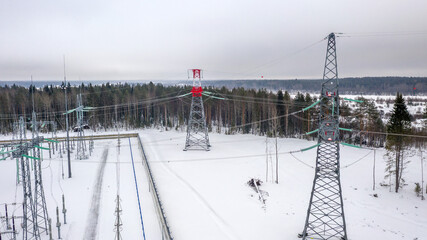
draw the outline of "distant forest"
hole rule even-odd
[[[75,86],[67,85],[57,86],[49,85],[39,88],[32,86],[28,88],[16,85],[0,87],[0,131],[4,134],[13,132],[13,124],[21,115],[30,122],[33,109],[32,100],[32,93],[34,92],[35,111],[37,115],[37,120],[54,121],[58,124],[58,130],[65,130],[65,88],[68,94],[68,110],[76,108],[77,95],[81,93],[84,106],[94,107],[91,111],[85,112],[84,118],[89,127],[95,131],[104,130],[113,130],[117,127],[128,130],[138,128],[154,127],[166,130],[175,129],[185,131],[191,103],[191,86],[167,86],[151,83],[145,84],[121,84],[81,85]],[[213,97],[204,97],[204,106],[206,119],[209,131],[230,134],[241,133],[248,134],[315,139],[316,134],[306,136],[305,133],[316,129],[318,124],[318,112],[317,108],[283,117],[288,114],[298,111],[314,103],[317,99],[309,94],[298,93],[293,97],[286,91],[271,92],[265,89],[225,88],[204,87],[204,91],[210,92]],[[366,100],[359,107],[353,110],[349,108],[343,100],[341,106],[341,127],[358,130],[384,132],[385,126],[381,119],[381,114],[370,100]],[[356,132],[347,132],[342,136],[346,142],[374,146],[384,146],[385,135],[367,134],[360,134]],[[70,118],[70,128],[76,127],[76,113],[71,113]],[[421,134],[426,129],[414,129],[414,134]],[[52,126],[46,125],[43,131],[47,131]]]
[[[361,78],[339,78],[340,88],[340,94],[385,95],[395,95],[398,90],[405,95],[427,95],[427,77],[365,77]],[[254,89],[266,89],[275,92],[279,90],[287,91],[291,93],[304,92],[319,93],[320,91],[322,80],[318,79],[270,80],[266,79],[260,80],[203,80],[202,86],[210,86],[218,88],[225,87],[229,89],[237,88]],[[138,80],[118,80],[110,81],[100,80],[90,81],[84,80],[82,81],[70,81],[71,86],[77,86],[81,84],[90,85],[100,85],[108,83],[111,85],[122,84],[126,83],[131,84],[147,84],[151,82],[147,80],[136,81]],[[184,80],[158,80],[152,81],[155,85],[159,83],[165,86],[186,85],[192,84],[192,81]],[[32,85],[32,81],[0,81],[0,87],[16,85],[21,86],[28,87]],[[46,85],[60,86],[62,81],[39,81],[33,83],[37,87],[43,87]]]
[[[427,95],[427,77],[420,78],[404,77],[365,77],[361,78],[339,78],[340,94],[390,95],[395,95],[398,91],[406,95]],[[242,87],[248,89],[258,89],[265,88],[269,90],[286,90],[289,92],[320,92],[322,80],[266,80],[222,80],[204,81],[204,85],[216,87],[225,87],[230,89]]]

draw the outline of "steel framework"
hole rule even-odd
[[[187,134],[185,146],[184,151],[191,150],[203,150],[210,151],[210,146],[208,132],[205,119],[205,115],[204,111],[202,94],[203,92],[201,85],[202,73],[202,69],[191,69],[192,76],[193,80],[193,87],[191,91],[192,95],[192,100],[189,119],[188,118]]]
[[[20,116],[18,121],[14,123],[14,144],[17,145],[22,144],[22,141],[26,139],[26,122],[25,122],[23,117],[21,116]],[[16,179],[16,183],[19,184],[21,183],[22,175],[22,171],[20,171],[20,167],[19,158],[16,159],[17,174]]]
[[[78,133],[77,148],[77,152],[76,157],[81,160],[86,158],[87,160],[88,156],[86,153],[87,149],[86,148],[86,143],[84,139],[84,112],[85,110],[82,103],[82,98],[80,93],[77,97],[77,99],[78,107],[76,111],[77,117],[77,129]]]
[[[21,141],[20,145],[13,151],[12,156],[20,159],[22,181],[23,193],[23,221],[22,225],[23,229],[23,240],[34,239],[40,239],[40,234],[47,231],[47,219],[48,219],[43,187],[41,179],[41,169],[40,158],[35,156],[29,156],[28,153],[39,145],[45,138],[37,136],[28,142]],[[34,193],[33,193],[31,177],[31,167],[30,163],[32,159],[34,174]]]
[[[34,177],[35,181],[34,194],[34,213],[36,214],[36,218],[38,229],[39,227],[40,234],[44,233],[48,234],[48,216],[46,202],[44,192],[42,176],[42,172],[41,161],[42,161],[41,154],[41,148],[42,150],[41,144],[44,139],[39,137],[39,128],[41,123],[36,121],[36,114],[37,113],[33,112],[32,127],[33,125],[33,137],[31,145],[27,145],[27,148],[32,148],[34,153]]]
[[[339,136],[339,105],[338,80],[335,34],[331,33],[328,37],[327,51],[324,70],[322,87],[320,100],[319,131],[315,175],[305,224],[303,232],[300,236],[304,239],[334,239],[347,240],[346,228],[340,179],[340,159]]]
[[[39,128],[42,123],[36,121],[36,114],[33,110],[31,125],[32,129],[32,137],[31,141],[25,141],[25,133],[26,123],[22,117],[20,117],[17,127],[19,131],[19,144],[15,145],[16,149],[12,150],[12,157],[18,159],[19,159],[20,171],[20,176],[22,180],[23,196],[23,221],[22,225],[23,229],[23,240],[33,239],[40,240],[40,234],[44,233],[48,234],[48,215],[42,179],[41,156],[40,149],[48,149],[42,147],[41,144],[44,140],[44,138],[39,136]],[[34,174],[34,188],[32,188],[31,171],[31,166]],[[29,152],[33,152],[33,156],[29,156]]]

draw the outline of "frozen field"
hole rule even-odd
[[[288,154],[279,154],[279,184],[273,183],[271,179],[272,174],[270,168],[268,181],[266,181],[266,138],[249,135],[229,135],[210,134],[212,148],[210,152],[198,151],[182,151],[185,139],[185,132],[160,132],[155,129],[140,132],[155,176],[165,208],[173,236],[177,239],[278,239],[297,239],[297,234],[302,232],[315,170],[301,163]],[[383,150],[376,150],[376,190],[372,191],[373,179],[373,151],[348,147],[341,147],[342,180],[345,211],[349,238],[353,240],[380,239],[427,239],[427,203],[416,197],[414,191],[414,182],[421,182],[420,157],[414,157],[406,172],[407,184],[398,194],[389,191],[389,187],[381,187],[378,183],[383,182],[384,170]],[[279,139],[279,153],[311,146],[316,142],[293,139]],[[265,182],[260,188],[269,194],[264,207],[258,199],[257,194],[245,183],[254,176]],[[302,153],[293,154],[297,158],[312,167],[315,163],[315,149]],[[274,154],[274,139],[270,140],[268,153]],[[275,158],[273,154],[267,161],[274,164]],[[373,197],[374,192],[378,194],[378,198]]]
[[[94,151],[88,160],[75,160],[74,152],[71,157],[73,178],[68,178],[66,155],[62,159],[57,155],[49,159],[48,153],[44,153],[44,160],[42,164],[44,187],[49,215],[52,219],[53,237],[57,240],[56,217],[56,206],[59,206],[62,238],[71,240],[80,239],[114,239],[114,233],[116,198],[118,187],[121,200],[122,212],[121,219],[123,223],[121,234],[124,239],[143,239],[137,198],[128,139],[121,139],[120,154],[117,148],[117,140],[105,140],[95,141]],[[148,190],[147,180],[141,158],[141,154],[137,144],[137,139],[133,138],[131,141],[142,210],[147,239],[162,239],[153,205],[151,195]],[[0,161],[0,178],[1,186],[0,203],[22,203],[22,185],[15,186],[15,176],[16,168],[14,160]],[[67,224],[64,226],[62,211],[62,194],[64,194],[67,208]],[[15,212],[16,215],[22,216],[22,204],[14,206],[9,206],[9,210]],[[0,212],[4,216],[4,208],[2,204]],[[62,167],[64,171],[64,179],[62,179]],[[43,239],[49,239],[48,236],[43,235]]]
[[[210,134],[211,151],[183,151],[186,132],[150,130],[139,131],[151,166],[173,237],[177,240],[206,239],[266,239],[270,240],[297,239],[297,234],[303,230],[314,175],[315,149],[292,155],[282,153],[311,146],[316,142],[294,139],[278,139],[279,165],[279,184],[274,184],[275,150],[274,139],[268,139],[268,145],[265,137],[249,135],[232,135]],[[44,152],[43,173],[45,193],[50,216],[53,220],[54,239],[57,235],[55,209],[58,205],[61,212],[61,194],[65,193],[68,224],[64,225],[61,213],[61,232],[64,239],[114,239],[115,201],[118,188],[121,197],[123,229],[121,233],[124,239],[143,239],[141,227],[128,139],[122,139],[119,155],[116,140],[105,140],[95,141],[95,150],[88,160],[76,160],[72,154],[73,178],[68,179],[66,161],[57,156],[50,158]],[[405,173],[407,185],[397,194],[379,184],[384,182],[384,149],[376,150],[376,190],[372,191],[374,151],[341,146],[341,156],[343,195],[349,240],[382,239],[427,239],[427,201],[421,201],[414,193],[414,182],[421,182],[421,168],[419,155],[414,156]],[[158,223],[136,139],[131,140],[146,235],[146,239],[162,239]],[[0,161],[0,180],[1,186],[0,203],[22,202],[22,187],[15,185],[15,160]],[[265,206],[260,202],[255,191],[246,184],[250,178],[259,178],[264,182],[260,188],[267,193]],[[23,214],[19,204],[8,208],[17,215]],[[62,163],[66,177],[62,180]],[[1,205],[0,214],[5,214]],[[269,167],[267,176],[267,162]]]

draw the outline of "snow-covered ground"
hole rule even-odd
[[[250,135],[228,135],[210,134],[212,148],[210,152],[198,151],[182,151],[186,133],[170,131],[147,130],[140,132],[157,182],[172,233],[176,239],[297,239],[296,235],[302,231],[304,223],[315,170],[309,167],[315,164],[315,150],[294,154],[295,158],[288,154],[279,154],[279,184],[275,184],[271,179],[273,170],[269,170],[269,179],[266,180],[266,138]],[[427,239],[427,202],[417,198],[414,192],[414,182],[421,182],[420,158],[413,157],[405,174],[407,185],[398,194],[389,191],[389,187],[382,187],[378,184],[384,181],[384,150],[380,149],[376,150],[376,190],[372,191],[373,181],[373,166],[374,152],[370,150],[342,147],[341,156],[343,196],[349,239],[355,240],[376,239]],[[278,147],[279,153],[311,146],[316,142],[293,139],[279,139]],[[264,183],[260,188],[268,193],[266,204],[262,205],[257,195],[246,183],[252,177],[261,179]],[[267,151],[273,155],[274,145],[270,138]],[[274,166],[275,155],[267,157],[270,166]],[[302,164],[298,159],[309,165]],[[379,198],[374,197],[375,192]]]
[[[382,111],[384,115],[392,111],[394,104],[394,100],[397,96],[387,96],[365,95],[361,96],[353,95],[340,95],[343,97],[352,99],[356,99],[358,97],[363,97],[370,100],[373,100],[379,111]],[[416,114],[422,114],[426,106],[427,100],[427,96],[403,96],[409,113],[413,115]],[[357,104],[353,103],[349,103],[350,107],[357,108]]]
[[[210,133],[211,151],[183,151],[186,132],[150,130],[139,130],[149,160],[173,237],[177,240],[206,239],[269,239],[296,239],[303,228],[314,175],[315,149],[292,155],[282,153],[311,146],[316,142],[296,139],[278,139],[279,165],[279,184],[274,183],[275,151],[274,140],[263,137],[250,135],[227,135]],[[55,207],[59,206],[61,212],[61,196],[63,191],[66,198],[68,224],[60,226],[63,239],[114,239],[115,201],[117,190],[117,166],[119,166],[123,229],[121,233],[124,239],[143,239],[142,234],[128,139],[121,139],[120,155],[117,151],[117,140],[95,140],[95,150],[88,160],[76,160],[72,155],[73,177],[68,180],[66,161],[56,155],[51,159],[44,152],[43,171],[44,188],[50,216],[53,220],[54,239],[56,235]],[[414,192],[415,182],[421,182],[421,167],[419,155],[412,157],[405,174],[407,184],[397,195],[387,187],[381,187],[380,183],[389,183],[384,178],[385,163],[383,157],[385,150],[376,149],[376,191],[372,190],[374,151],[341,146],[341,156],[343,197],[349,240],[382,239],[427,239],[427,201],[422,201]],[[162,239],[158,223],[136,139],[131,139],[146,235],[146,239]],[[15,162],[11,160],[0,161],[0,203],[22,202],[22,187],[15,185]],[[262,180],[261,190],[268,192],[265,205],[259,201],[256,192],[247,185],[249,178],[258,178]],[[8,208],[17,215],[22,215],[22,207],[18,205]],[[104,168],[102,169],[103,155],[107,150]],[[0,214],[4,217],[4,206],[0,206]],[[102,186],[99,192],[95,187],[96,182]],[[62,179],[62,163],[66,178]],[[89,238],[90,234],[95,234],[95,238]],[[99,193],[99,210],[97,205]],[[267,178],[267,162],[269,167]],[[423,167],[427,168],[426,160]]]
[[[74,152],[71,156],[72,162],[72,179],[68,178],[66,155],[60,158],[58,154],[49,159],[48,151],[44,151],[44,161],[42,162],[44,187],[49,215],[52,219],[53,237],[57,240],[56,217],[56,207],[59,206],[62,238],[71,240],[80,239],[114,239],[115,212],[117,189],[120,188],[119,192],[121,200],[122,211],[121,218],[123,224],[121,234],[124,239],[143,239],[137,198],[128,139],[121,139],[120,154],[117,150],[117,140],[105,140],[95,141],[94,151],[88,160],[75,160]],[[137,141],[134,137],[131,141],[137,179],[146,234],[147,239],[161,239],[161,234],[148,185]],[[1,185],[0,204],[18,202],[16,206],[9,206],[9,216],[13,213],[18,216],[22,216],[22,185],[15,185],[15,178],[16,168],[14,160],[0,161],[0,181]],[[64,225],[62,211],[62,194],[65,195],[67,214],[67,224]],[[0,215],[4,216],[4,206],[1,205]],[[65,172],[64,180],[62,176],[62,168]],[[44,234],[42,239],[50,239]],[[0,226],[4,228],[3,221]]]

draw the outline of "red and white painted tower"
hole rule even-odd
[[[185,146],[184,151],[189,150],[204,150],[209,151],[210,146],[207,127],[206,123],[202,96],[203,90],[201,86],[201,81],[203,77],[203,71],[200,69],[190,69],[189,72],[192,76],[193,80],[193,86],[191,91],[192,95],[192,100],[189,119],[188,118],[187,134]]]

